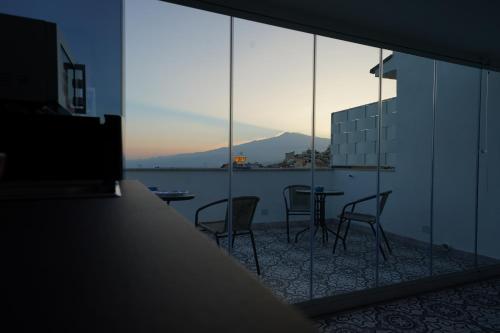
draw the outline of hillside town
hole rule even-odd
[[[258,162],[249,162],[247,157],[242,153],[236,155],[233,159],[233,168],[242,169],[271,168],[309,168],[311,165],[311,154],[312,150],[309,149],[300,153],[293,151],[285,153],[285,158],[281,161],[276,163],[264,165]],[[330,165],[330,145],[324,152],[315,151],[315,168],[328,168]],[[227,168],[228,164],[226,163],[221,166],[221,168]]]
[[[300,153],[291,152],[285,153],[285,157],[284,160],[278,163],[267,166],[273,168],[309,168],[311,165],[311,154],[312,150],[309,149],[305,151]],[[328,168],[330,165],[330,145],[324,152],[315,151],[315,167],[320,168]]]

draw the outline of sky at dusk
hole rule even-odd
[[[125,0],[126,155],[129,159],[207,150],[228,145],[229,97],[229,17],[154,0]],[[311,135],[313,35],[239,19],[234,20],[234,140],[236,144],[273,136],[286,131]],[[378,79],[368,72],[378,63],[379,49],[318,36],[317,51],[316,136],[330,138],[330,113],[377,101],[378,97]],[[393,97],[396,93],[395,80],[384,80],[383,98]]]

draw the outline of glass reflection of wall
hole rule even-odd
[[[307,188],[311,181],[310,162],[312,102],[312,35],[240,19],[234,19],[234,130],[232,194],[234,198],[245,196],[253,196],[259,199],[252,222],[258,260],[260,265],[260,279],[276,295],[286,301],[293,303],[309,299],[310,275],[309,233],[305,232],[294,239],[298,232],[308,226],[310,219],[308,193],[291,194],[286,190],[289,186],[302,185]],[[251,271],[257,273],[250,235],[236,236],[233,255]],[[287,207],[295,210],[289,217],[289,239],[286,226]],[[327,136],[321,143],[322,150],[327,148],[329,141]]]

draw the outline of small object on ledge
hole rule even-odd
[[[172,190],[170,191],[153,191],[157,196],[168,204],[172,201],[182,201],[194,199],[194,195],[189,193],[189,191],[185,190]]]

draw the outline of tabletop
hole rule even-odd
[[[344,195],[344,193],[343,191],[335,190],[325,190],[323,191],[314,191],[315,195],[320,196],[327,196]],[[305,190],[298,190],[295,192],[302,194],[310,194],[312,190],[308,190],[304,189]]]
[[[170,202],[171,201],[177,201],[190,200],[195,198],[196,197],[192,194],[188,192],[182,192],[162,191],[153,191],[154,195],[155,194],[164,201]]]

